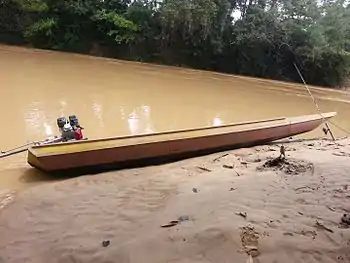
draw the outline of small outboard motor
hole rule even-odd
[[[70,123],[68,121],[64,126],[62,130],[61,135],[63,141],[67,141],[75,139],[75,134],[73,129]]]
[[[68,117],[69,118],[63,117],[57,118],[57,125],[61,134],[61,137],[62,141],[79,140],[83,139],[82,128],[79,123],[79,121],[75,114]]]
[[[69,121],[73,129],[74,135],[74,139],[77,140],[81,140],[83,139],[83,135],[82,131],[84,128],[80,126],[78,118],[77,119],[76,115],[73,115],[69,116]]]
[[[62,130],[64,126],[67,122],[67,119],[64,117],[59,117],[61,118],[57,118],[57,125],[60,130]]]
[[[70,123],[73,128],[78,128],[80,127],[78,117],[77,119],[76,115],[72,115],[68,117]]]

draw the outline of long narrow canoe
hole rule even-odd
[[[53,172],[75,169],[88,169],[101,166],[107,166],[112,165],[118,167],[146,164],[153,161],[163,159],[179,159],[196,156],[239,147],[257,145],[311,131],[315,129],[328,119],[336,116],[335,112],[321,114],[310,115],[288,118],[279,118],[239,123],[214,127],[209,127],[141,135],[117,137],[60,143],[56,143],[45,145],[29,147],[27,160],[30,165],[44,171]]]

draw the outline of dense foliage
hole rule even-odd
[[[335,87],[346,86],[350,72],[350,3],[344,0],[164,0],[160,1],[148,0],[0,0],[0,41],[12,44],[29,44],[35,47],[61,50],[143,61],[214,70],[231,73],[295,81],[301,81],[292,65],[295,60],[300,67],[308,83]]]

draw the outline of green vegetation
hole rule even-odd
[[[0,41],[4,43],[23,45],[29,44],[35,47],[93,54],[124,59],[184,66],[252,76],[294,81],[300,81],[292,62],[297,62],[308,83],[333,87],[340,87],[348,84],[350,71],[350,5],[348,1],[342,0],[166,0],[158,1],[146,0],[0,0]],[[239,14],[236,18],[231,14]]]

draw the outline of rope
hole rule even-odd
[[[309,94],[312,99],[315,106],[318,112],[322,118],[324,122],[327,129],[327,131],[329,131],[331,136],[334,142],[335,140],[335,138],[327,122],[327,121],[322,114],[318,105],[310,90],[307,85],[299,69],[295,63],[293,61],[293,64],[306,88]]]
[[[314,104],[318,112],[322,118],[325,123],[327,130],[328,131],[329,131],[331,135],[333,140],[335,140],[335,139],[331,130],[327,122],[322,114],[318,105],[316,101],[306,83],[306,82],[301,73],[295,62],[293,62],[293,64],[304,85],[313,101]],[[287,46],[287,47],[289,51],[292,55],[294,60],[298,62],[298,60],[295,55],[291,47],[288,43],[282,43],[279,47],[280,50],[283,46]],[[350,131],[343,128],[333,122],[334,121],[328,120],[328,122],[340,130],[344,132],[348,135],[350,135]]]
[[[350,131],[343,128],[333,122],[334,121],[329,120],[328,122],[340,130],[344,132],[348,135],[350,135]]]

